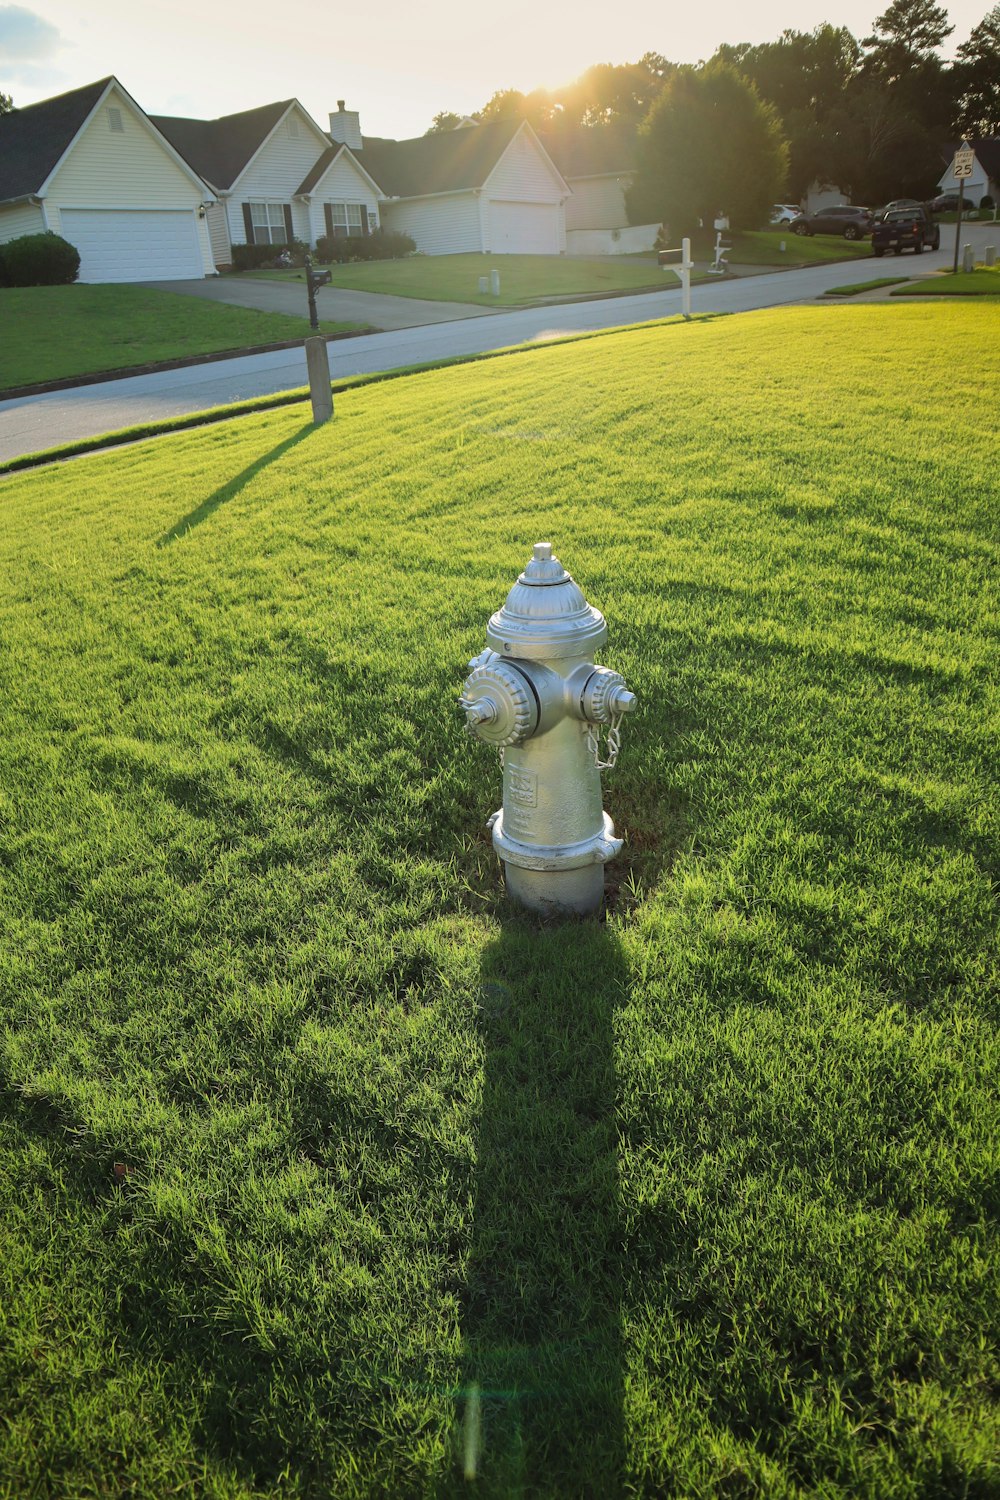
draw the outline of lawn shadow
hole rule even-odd
[[[177,540],[205,520],[220,506],[233,498],[258,474],[315,430],[314,424],[309,422],[268,452],[262,455],[210,495],[158,539],[156,547],[164,547]]]
[[[458,1470],[484,1494],[554,1493],[613,1497],[621,1492],[624,1461],[623,1371],[620,1297],[622,1256],[619,1204],[613,1017],[626,992],[626,967],[616,938],[598,921],[544,928],[513,918],[481,961],[480,1011],[485,1063],[473,1208],[473,1232],[463,1319],[464,1361],[458,1423]]]

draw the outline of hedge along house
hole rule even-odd
[[[217,265],[232,265],[232,246],[240,244],[284,244],[293,238],[313,245],[319,225],[325,223],[325,203],[338,213],[349,203],[363,202],[375,212],[377,197],[362,173],[352,174],[346,162],[337,171],[331,158],[324,180],[303,193],[302,186],[322,158],[330,154],[330,139],[294,98],[213,120],[155,116],[155,123],[196,171],[211,185],[220,202],[209,211],[209,228]]]
[[[453,130],[400,141],[363,136],[357,159],[386,196],[380,208],[384,228],[410,234],[419,250],[431,255],[470,252],[540,254],[564,254],[566,247],[565,205],[571,190],[530,126],[525,122],[464,123]]]
[[[114,77],[0,116],[0,242],[51,229],[74,245],[81,255],[79,279],[86,282],[131,282],[156,279],[202,278],[215,272],[205,215],[212,196],[203,181]]]

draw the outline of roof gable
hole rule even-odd
[[[479,124],[474,127],[436,133],[402,141],[365,137],[359,160],[388,196],[405,198],[468,190],[483,186],[505,150],[521,127],[521,121],[507,120]]]
[[[117,81],[112,76],[48,100],[0,115],[0,201],[36,194],[40,191],[106,92]]]
[[[522,122],[520,126],[488,176],[486,186],[495,190],[499,184],[493,179],[504,176],[504,168],[511,169],[519,176],[523,172],[526,158],[534,157],[536,163],[541,165],[560,194],[565,195],[572,191],[554,163],[535,132],[528,122]],[[509,180],[504,185],[509,191]]]
[[[289,99],[212,120],[202,120],[179,117],[151,116],[153,122],[186,161],[204,178],[218,189],[230,189],[247,167],[288,111],[297,101]]]
[[[319,187],[329,170],[343,156],[362,178],[371,188],[376,196],[383,196],[382,190],[346,144],[334,143],[323,154],[312,167],[306,177],[296,190],[295,196],[305,196],[311,194]]]

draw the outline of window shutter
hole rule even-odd
[[[284,203],[283,208],[287,243],[291,244],[294,238],[291,206]]]
[[[245,202],[242,205],[247,245],[252,245],[255,243],[254,236],[254,231],[251,210],[249,203]]]
[[[328,201],[324,206],[325,224],[327,237],[332,239],[334,236],[334,231],[332,211],[332,206]]]
[[[361,204],[361,233],[366,237],[369,233],[369,223],[367,205]]]

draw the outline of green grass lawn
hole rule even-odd
[[[985,296],[990,297],[1000,295],[1000,267],[996,266],[990,268],[980,265],[973,272],[944,273],[921,279],[893,293],[893,296],[911,295],[926,296]]]
[[[993,431],[968,393],[1000,378],[1000,313],[988,304],[809,307],[618,333],[343,393],[324,428],[290,407],[4,480],[0,527],[0,1435],[0,1494],[139,1497],[654,1496],[843,1500],[997,1495],[1000,1484],[997,1074],[1000,1067],[997,487]],[[463,733],[457,694],[488,620],[539,539],[547,538],[610,622],[605,660],[640,695],[605,802],[629,842],[610,874],[609,921],[542,930],[505,909],[484,820],[498,804],[498,759]]]
[[[439,301],[456,301],[489,306],[513,306],[551,297],[661,289],[666,284],[677,285],[677,277],[657,266],[655,256],[599,257],[591,258],[558,256],[464,254],[433,256],[412,256],[405,259],[330,266],[331,286]],[[479,293],[479,278],[495,269],[500,271],[501,289],[499,297]],[[303,280],[302,270],[244,272],[255,279]]]
[[[895,286],[905,282],[909,278],[903,277],[884,277],[850,285],[846,285],[827,289],[823,295],[829,297],[848,297],[860,294],[867,291],[880,289],[884,287]]]
[[[0,389],[226,350],[235,350],[307,336],[309,332],[307,309],[301,318],[244,309],[181,294],[125,285],[75,285],[55,287],[0,289]],[[321,323],[321,332],[332,333],[351,328],[353,324]]]
[[[798,266],[863,258],[871,254],[870,242],[866,240],[850,242],[842,236],[826,235],[801,236],[786,228],[727,234],[723,240],[733,246],[728,258],[733,265]],[[695,253],[700,258],[710,257],[713,237],[699,240]],[[779,247],[783,241],[786,247],[783,253]]]

